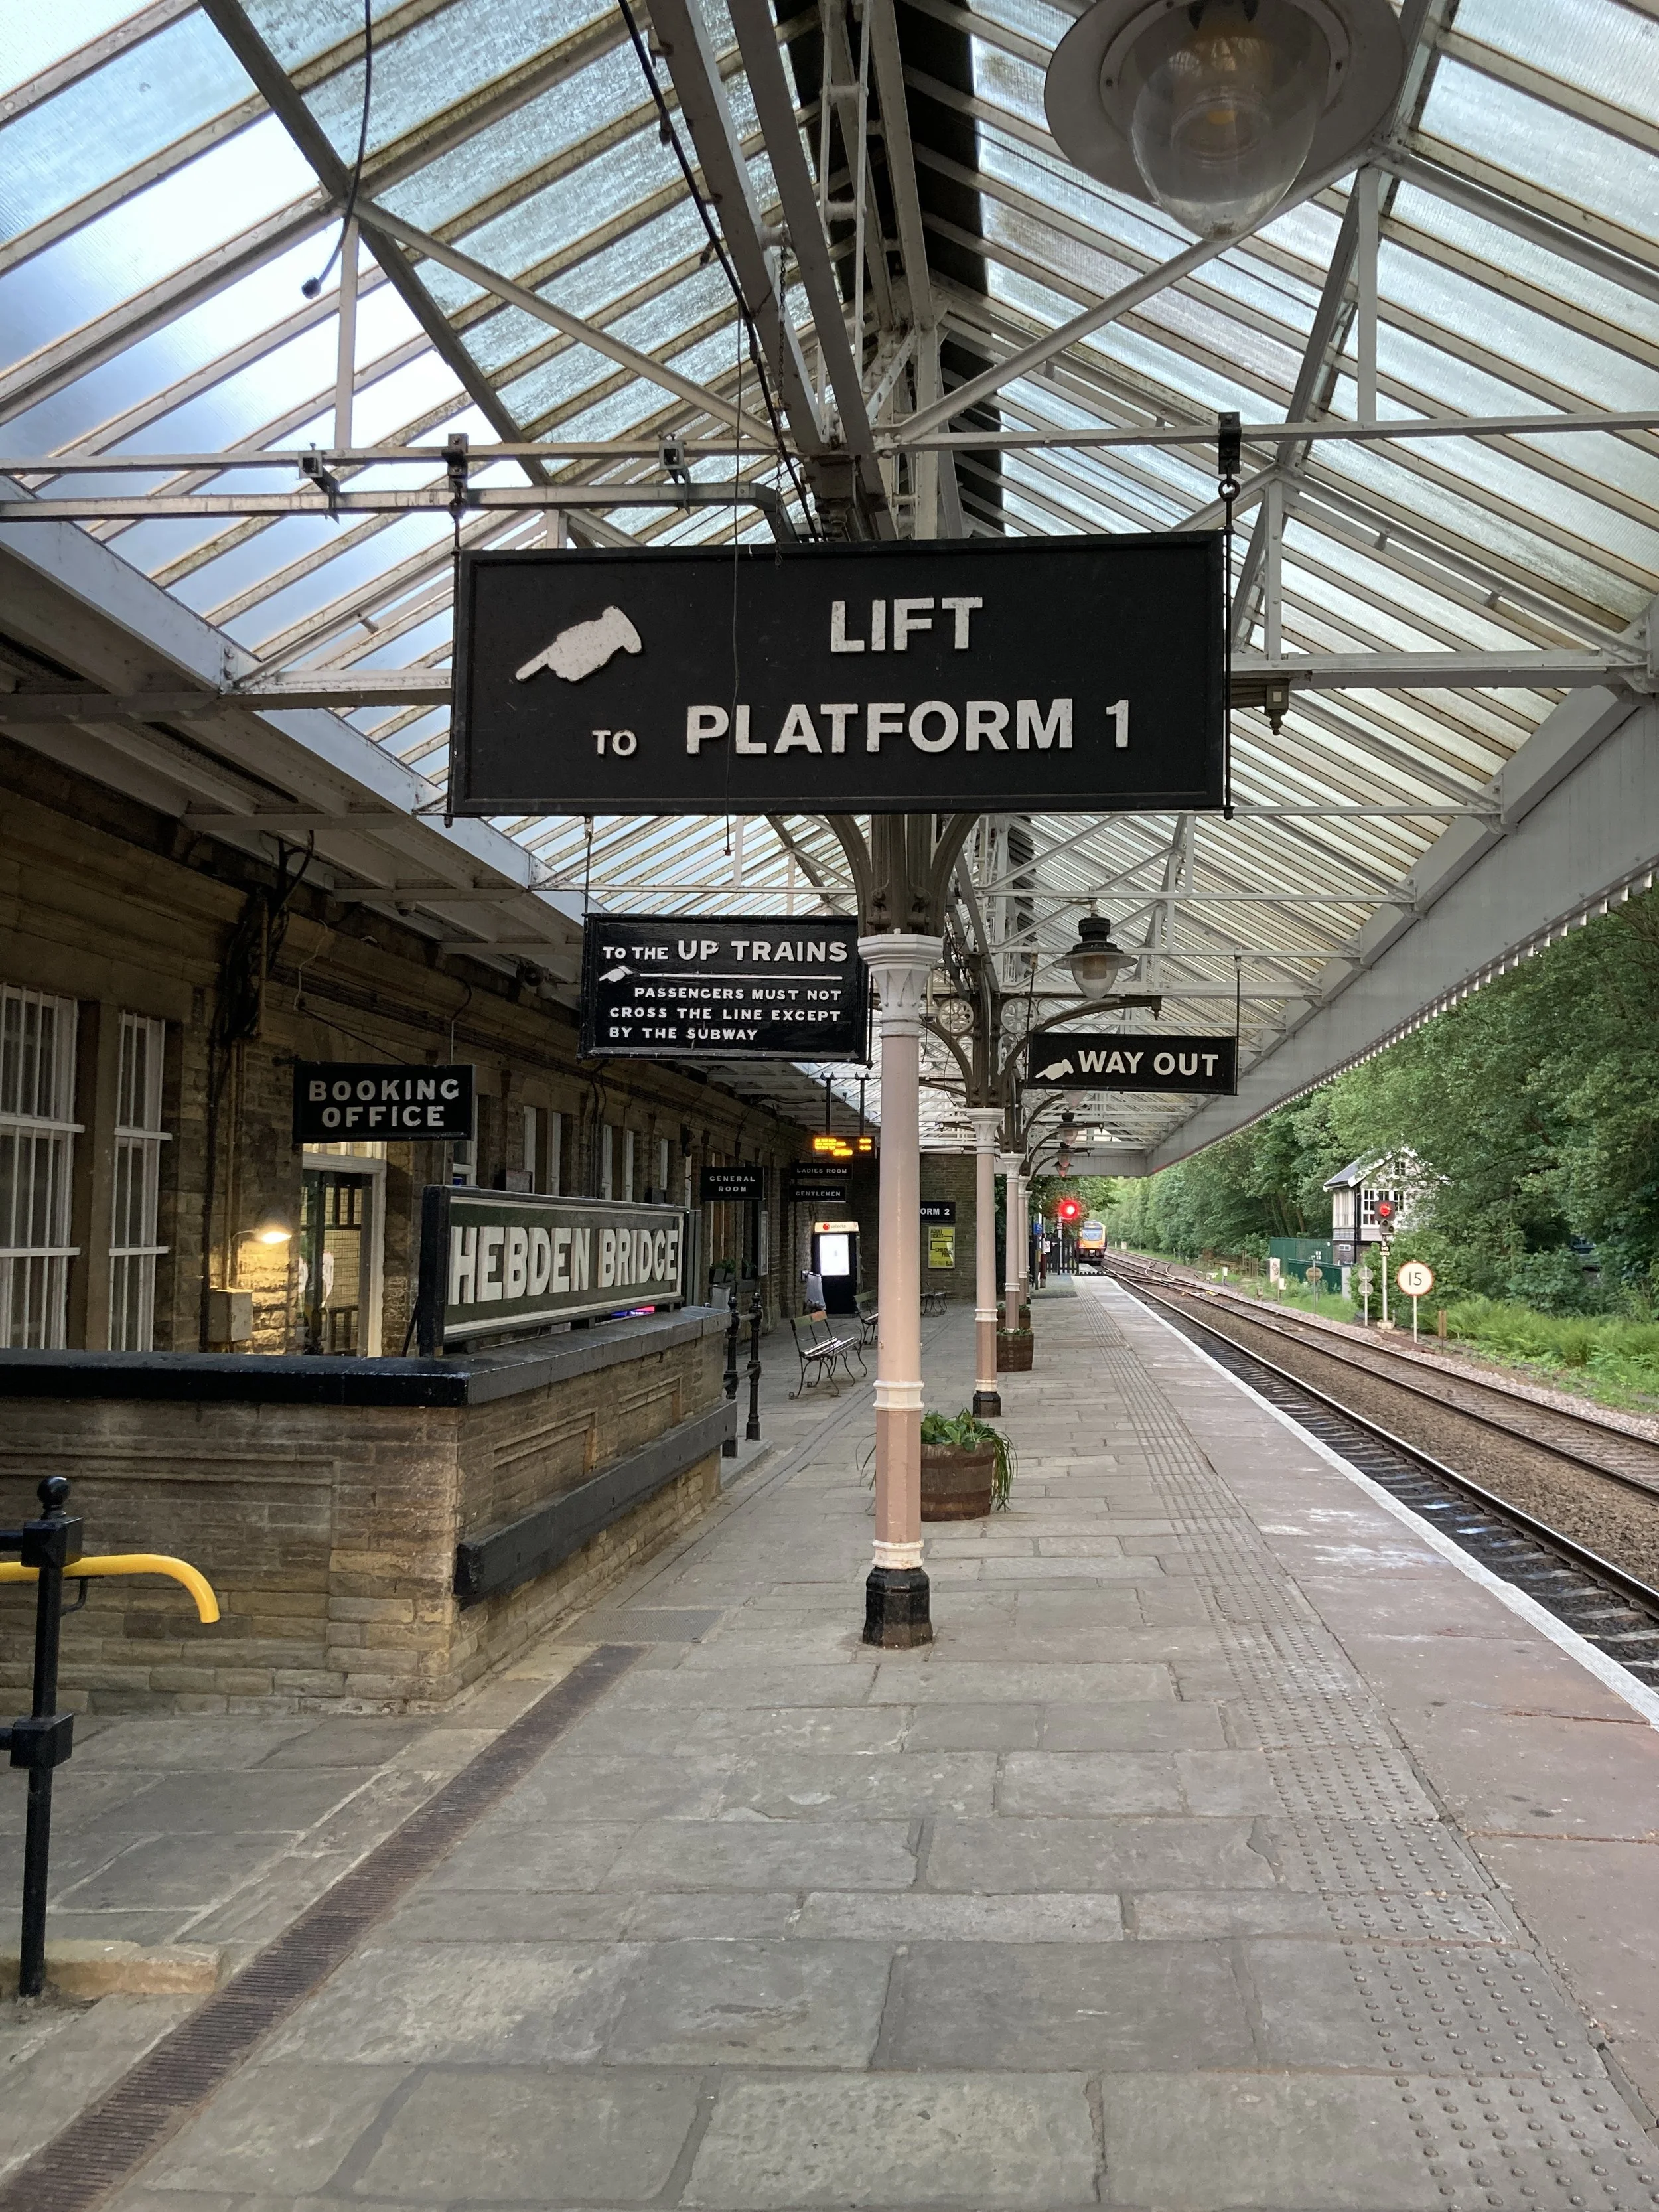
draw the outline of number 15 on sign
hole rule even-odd
[[[1395,1280],[1401,1292],[1410,1297],[1413,1302],[1413,1331],[1414,1342],[1419,1340],[1419,1300],[1433,1291],[1436,1278],[1431,1267],[1420,1261],[1406,1261],[1397,1270]]]

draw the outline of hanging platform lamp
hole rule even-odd
[[[1404,72],[1405,49],[1388,0],[1099,0],[1065,36],[1049,64],[1044,99],[1050,130],[1072,162],[1116,190],[1156,204],[1203,239],[1242,235],[1267,216],[1303,175],[1327,170],[1351,153],[1358,160],[1395,100]]]

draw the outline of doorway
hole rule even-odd
[[[372,1175],[307,1166],[302,1174],[302,1203],[299,1264],[299,1304],[302,1352],[327,1356],[360,1356],[379,1352],[378,1236],[374,1196],[377,1178]]]

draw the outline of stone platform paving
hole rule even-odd
[[[1044,1308],[1036,1370],[1004,1388],[1023,1468],[1010,1513],[932,1534],[937,1643],[927,1651],[875,1656],[856,1640],[871,1510],[857,1465],[869,1423],[863,1399],[740,1484],[707,1532],[642,1572],[518,1674],[552,1677],[598,1640],[642,1643],[637,1662],[118,2197],[117,2212],[335,2212],[335,2208],[1449,2208],[1659,2205],[1654,1958],[1659,1735],[1638,1713],[1117,1291],[1090,1285]],[[968,1327],[953,1316],[929,1358],[939,1403],[966,1394]]]

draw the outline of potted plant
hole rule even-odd
[[[924,1522],[982,1518],[994,1510],[1005,1510],[1017,1465],[1013,1449],[1006,1434],[963,1410],[953,1418],[938,1413],[925,1414],[921,1427],[921,1517]]]
[[[1013,1330],[1000,1326],[997,1331],[997,1365],[999,1372],[1027,1372],[1032,1369],[1034,1346],[1033,1332],[1029,1325],[1024,1325]]]

